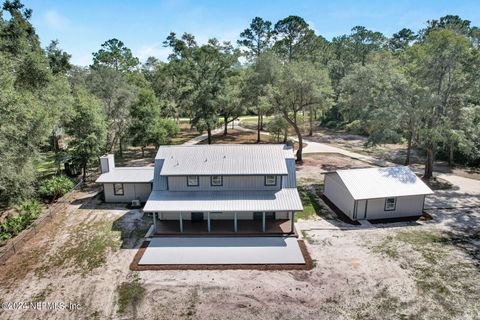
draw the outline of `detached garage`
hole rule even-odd
[[[418,216],[422,215],[424,204],[425,196],[434,193],[431,189],[407,167],[399,167],[375,168],[341,170],[325,174],[325,180],[324,195],[338,208],[346,215],[353,220],[376,219],[383,219],[414,216]]]
[[[154,171],[154,167],[123,167],[119,168],[115,167],[114,159],[114,155],[105,155],[100,158],[102,175],[95,182],[102,184],[105,198],[105,202],[130,202],[133,200],[138,200],[145,203],[151,193],[153,180]]]

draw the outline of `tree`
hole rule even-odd
[[[70,61],[71,55],[66,52],[61,50],[58,46],[59,42],[58,40],[54,40],[47,46],[46,51],[47,57],[49,62],[50,68],[53,74],[59,74],[57,73],[66,74],[72,67]]]
[[[120,71],[123,72],[128,71],[132,71],[139,63],[138,58],[134,57],[130,49],[125,46],[123,42],[115,38],[108,40],[101,45],[101,49],[93,54],[93,63],[92,68],[95,69],[101,66],[106,66],[112,68],[116,71]]]
[[[374,51],[378,51],[383,48],[385,42],[385,38],[382,33],[369,30],[362,26],[356,26],[351,30],[352,32],[349,37],[351,41],[351,46],[352,53],[356,60],[356,62],[360,62],[364,66],[367,60],[367,56]]]
[[[136,88],[133,84],[129,83],[128,79],[121,73],[113,69],[102,66],[92,70],[87,74],[86,85],[89,92],[95,95],[103,104],[103,108],[107,124],[106,152],[110,152],[118,148],[121,156],[123,152],[123,143],[127,133],[129,125],[129,118],[131,105],[134,101]]]
[[[330,84],[329,79],[324,76],[325,72],[320,69],[310,62],[292,62],[287,64],[277,64],[275,67],[277,76],[270,93],[272,103],[275,108],[295,130],[298,140],[299,145],[296,155],[298,163],[302,161],[303,137],[298,120],[298,113],[307,109],[311,106],[325,105],[330,91]]]
[[[223,118],[224,126],[224,135],[228,135],[228,124],[235,120],[245,112],[245,110],[241,95],[241,91],[244,84],[244,74],[240,72],[237,74],[233,75],[228,78],[225,85],[222,90],[219,96],[218,102],[219,106],[218,105],[219,115]]]
[[[398,32],[392,35],[392,36],[389,40],[388,45],[390,49],[390,50],[395,51],[404,50],[409,47],[412,43],[414,41],[418,38],[413,31],[407,28],[403,28]]]
[[[259,17],[255,17],[250,24],[249,28],[245,29],[240,35],[241,39],[237,41],[238,44],[245,47],[249,50],[247,55],[251,58],[257,57],[261,54],[272,47],[272,35],[273,37],[272,23]]]
[[[440,144],[446,144],[451,151],[457,142],[455,131],[460,129],[458,120],[460,110],[468,103],[467,94],[477,77],[478,63],[478,58],[472,56],[471,44],[466,36],[457,34],[447,29],[430,31],[422,42],[413,46],[409,52],[410,62],[409,71],[412,77],[430,98],[423,104],[421,121],[419,125],[418,133],[421,146],[425,149],[427,156],[424,174],[425,178],[431,178],[433,174],[433,164]]]
[[[97,160],[104,150],[106,135],[106,125],[101,103],[94,97],[83,90],[80,90],[76,93],[74,105],[75,114],[72,118],[67,129],[68,133],[72,139],[69,144],[69,151],[72,155],[75,161],[83,170],[83,180],[85,181],[88,167],[91,163]]]
[[[178,128],[173,121],[166,120],[161,118],[160,104],[154,92],[149,88],[143,88],[139,90],[136,101],[133,104],[130,112],[131,122],[129,129],[129,136],[131,137],[133,145],[141,147],[142,153],[142,157],[144,157],[144,148],[151,143],[157,147],[162,144],[168,144],[171,138],[178,133]]]
[[[400,70],[398,61],[388,54],[379,54],[365,65],[356,64],[353,69],[341,82],[341,94],[339,100],[340,109],[345,120],[349,122],[349,128],[358,130],[363,134],[368,135],[368,145],[375,145],[381,143],[397,143],[401,138],[403,114],[410,111],[410,100],[409,83]],[[409,132],[409,138],[414,137],[413,133]],[[415,121],[412,117],[405,121]],[[410,125],[405,129],[413,129]],[[409,148],[412,143],[409,139]],[[417,106],[414,102],[413,109]]]
[[[40,46],[37,34],[29,20],[32,15],[32,11],[24,8],[20,1],[5,1],[2,10],[8,12],[8,19],[3,19],[3,11],[0,15],[0,113],[1,117],[0,138],[0,206],[10,205],[32,196],[37,176],[36,167],[40,157],[40,150],[48,145],[48,139],[53,130],[69,114],[70,98],[70,89],[65,78],[61,76],[54,76],[49,67],[48,60]]]
[[[164,44],[173,48],[173,52],[169,59],[171,64],[176,69],[176,73],[179,77],[179,86],[183,92],[182,100],[189,106],[192,113],[192,124],[200,131],[206,130],[208,135],[208,143],[211,144],[211,131],[217,126],[218,120],[218,100],[225,84],[227,78],[231,72],[231,67],[237,62],[239,54],[238,50],[234,50],[230,43],[221,43],[214,39],[210,39],[206,45],[198,46],[193,36],[189,34],[185,34],[179,40],[174,33],[171,33]]]
[[[310,29],[308,23],[306,23],[304,19],[298,16],[290,16],[278,21],[275,25],[274,29],[275,43],[273,48],[277,53],[288,61],[292,61],[294,59],[299,59],[301,56],[301,52],[304,52],[304,47],[309,43],[310,43],[315,36],[314,31]]]

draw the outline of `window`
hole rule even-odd
[[[124,185],[122,184],[116,183],[113,185],[114,191],[114,195],[124,195]]]
[[[385,201],[385,206],[384,211],[394,211],[396,208],[396,198],[386,198]]]
[[[187,186],[199,186],[199,177],[197,176],[187,176]]]
[[[265,176],[265,185],[268,186],[275,186],[277,183],[277,177],[272,175],[267,175],[269,176]]]
[[[211,186],[223,186],[223,176],[211,176]]]

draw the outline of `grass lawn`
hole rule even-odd
[[[55,174],[57,169],[57,165],[55,163],[55,153],[51,151],[47,152],[40,155],[40,158],[37,164],[37,171],[43,178],[43,176],[47,176]]]

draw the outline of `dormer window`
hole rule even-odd
[[[187,176],[187,186],[191,187],[198,186],[199,186],[199,177],[197,176]]]
[[[265,186],[275,186],[277,183],[277,177],[273,175],[268,175],[266,176],[265,177]]]
[[[211,186],[223,186],[223,176],[215,175],[216,176],[211,176]]]

